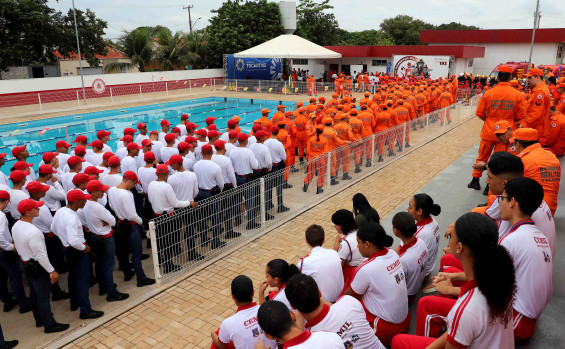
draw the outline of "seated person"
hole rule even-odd
[[[341,259],[342,271],[344,279],[344,286],[347,287],[350,282],[350,277],[353,270],[366,260],[360,253],[357,244],[357,225],[352,212],[344,209],[340,209],[333,214],[331,218],[334,225],[338,233],[333,247],[338,253],[338,254]]]
[[[281,259],[273,259],[267,265],[265,271],[266,279],[260,284],[259,291],[259,304],[263,304],[268,300],[274,300],[282,302],[290,309],[290,304],[289,304],[285,294],[284,289],[289,278],[296,274],[301,273],[295,264],[290,265],[285,261]],[[271,287],[271,292],[265,297],[265,293],[267,286]]]

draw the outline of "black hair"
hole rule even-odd
[[[413,196],[415,203],[415,209],[417,210],[422,209],[424,217],[430,217],[430,215],[438,216],[441,212],[441,207],[437,204],[434,203],[432,198],[428,194],[420,193]]]
[[[554,111],[553,112],[557,111],[556,107],[552,105],[551,107],[550,105],[550,111]]]
[[[498,81],[501,82],[506,82],[510,81],[512,77],[512,73],[504,72],[499,72],[498,75]]]
[[[373,222],[380,223],[380,217],[378,213],[370,204],[365,196],[361,193],[357,193],[352,197],[353,205],[353,212],[355,216],[361,214],[365,216],[369,222]]]
[[[268,270],[268,274],[274,278],[276,277],[280,278],[282,283],[286,283],[293,275],[300,273],[298,267],[294,264],[288,264],[285,260],[281,259],[275,259],[270,261],[267,265]]]
[[[478,288],[485,297],[489,308],[489,316],[491,324],[499,319],[505,326],[512,322],[513,304],[516,292],[516,282],[515,271],[512,258],[506,249],[498,243],[498,229],[493,220],[482,214],[471,212],[460,216],[455,223],[455,233],[459,242],[470,249],[473,254],[473,269]]]
[[[357,232],[357,236],[360,240],[364,242],[368,241],[374,245],[381,249],[392,246],[393,240],[391,236],[387,235],[383,227],[379,223],[373,222],[369,222],[361,227]]]
[[[544,192],[542,186],[536,181],[530,178],[522,177],[513,179],[507,182],[505,186],[505,191],[509,201],[513,197],[518,203],[521,212],[529,216],[530,216],[538,209],[542,202],[544,197]],[[560,169],[556,168],[556,172]]]
[[[393,217],[392,222],[392,226],[400,232],[405,238],[412,237],[416,233],[417,227],[413,217],[410,213],[404,211],[398,213]]]
[[[320,293],[319,288],[315,280],[311,276],[303,274],[298,274],[290,278],[285,288],[285,294],[292,307],[303,313],[311,313],[320,306]]]
[[[324,229],[320,225],[312,224],[306,230],[305,234],[306,240],[309,245],[313,247],[320,246],[322,246],[325,239],[325,234]]]
[[[323,129],[316,128],[316,137],[318,142],[320,140],[319,135],[323,133]]]
[[[520,144],[521,147],[525,149],[526,148],[537,143],[539,143],[539,140],[528,141],[520,140],[516,139],[515,142],[519,144]]]
[[[556,84],[556,80],[555,76],[552,76],[548,77],[548,82],[549,82],[554,85]]]
[[[5,202],[9,200],[10,199],[0,198],[0,204]]]
[[[356,223],[352,212],[344,209],[340,209],[333,214],[331,218],[333,224],[341,226],[342,234],[346,235],[358,228],[357,223]]]
[[[252,302],[253,296],[253,284],[252,280],[248,277],[244,275],[240,275],[232,280],[231,287],[231,292],[237,302],[242,303],[248,303]]]
[[[504,151],[496,152],[490,157],[487,165],[490,172],[496,176],[503,175],[509,175],[514,178],[518,177],[522,177],[524,172],[524,166],[522,161],[519,157],[512,154]]]
[[[284,303],[277,301],[267,301],[258,308],[257,319],[259,325],[264,332],[278,339],[289,333],[291,329],[295,324],[291,316],[288,308]]]

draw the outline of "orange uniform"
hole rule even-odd
[[[304,107],[306,111],[306,114],[309,114],[315,112],[316,108],[317,108],[315,102],[313,102],[309,104],[305,107]]]
[[[494,133],[494,125],[499,121],[506,120],[513,129],[515,129],[515,122],[523,118],[525,114],[523,99],[523,94],[510,86],[508,82],[500,82],[499,84],[485,93],[478,102],[476,113],[478,117],[485,121],[480,134],[481,140],[479,148],[479,153],[476,161],[487,162],[492,152],[498,141]],[[480,178],[483,171],[474,169],[473,174],[473,178]]]
[[[307,141],[307,151],[308,165],[307,172],[306,176],[304,180],[304,184],[306,185],[310,184],[316,171],[318,172],[317,187],[323,187],[324,183],[326,168],[326,158],[319,156],[328,151],[328,147],[326,138],[320,135],[314,135]]]
[[[555,106],[558,112],[563,113],[561,114],[565,113],[565,93],[563,93],[560,97],[558,101]]]
[[[565,117],[562,113],[556,112],[550,118],[548,132],[546,136],[540,142],[543,146],[549,150],[557,156],[563,156],[565,149]]]
[[[407,143],[410,141],[409,137],[409,133],[410,129],[409,124],[407,124],[410,120],[410,114],[408,109],[402,104],[395,108],[395,111],[397,115],[396,125],[402,125],[406,123],[406,128],[405,126],[406,133],[405,140]],[[402,132],[403,134],[404,130],[400,130],[400,132],[398,135],[397,139],[399,143],[399,146],[402,147],[403,145]]]
[[[294,124],[296,131],[296,139],[298,151],[299,158],[303,159],[309,137],[307,129],[308,119],[303,115],[298,115],[294,120]]]
[[[362,139],[363,127],[363,123],[358,119],[356,115],[351,115],[349,119],[349,124],[351,127],[353,137],[352,141],[359,143],[353,146],[355,163],[356,167],[357,167],[361,164],[362,150],[363,152],[362,142],[358,142]],[[356,168],[356,173],[361,171],[357,168]]]
[[[271,126],[272,124],[267,115],[262,115],[262,117],[256,120],[255,119],[255,123],[260,123],[263,127],[264,129],[269,130],[271,129]]]
[[[378,147],[379,161],[383,161],[382,158],[384,148],[387,138],[389,138],[389,133],[387,131],[391,126],[394,122],[393,117],[389,111],[390,110],[381,110],[377,112],[375,117],[376,123],[375,129],[376,138],[376,142],[375,149]],[[389,150],[391,150],[394,141],[393,139],[389,139]]]
[[[550,96],[548,88],[543,81],[532,89],[527,105],[526,114],[521,124],[521,127],[533,128],[537,130],[540,138],[544,137],[546,133],[549,119]]]
[[[321,136],[325,137],[328,142],[327,147],[328,151],[332,151],[337,148],[341,146],[346,144],[347,142],[339,138],[337,134],[336,130],[329,126],[325,126],[323,132]],[[337,174],[338,168],[337,154],[336,152],[332,152],[330,172],[332,177],[335,177]]]
[[[357,118],[363,123],[362,131],[361,135],[364,140],[365,156],[367,160],[371,160],[371,146],[372,142],[369,136],[373,135],[373,128],[375,127],[376,123],[374,116],[371,112],[367,110],[362,110],[364,111],[359,112]]]
[[[285,117],[283,112],[279,111],[277,111],[273,116],[271,121],[272,123],[272,125],[278,125],[278,123],[279,121],[284,119]],[[270,129],[271,128],[267,129],[270,130]]]
[[[455,103],[455,101],[452,93],[448,90],[446,90],[440,94],[437,101],[438,101],[438,108],[442,109],[441,112],[440,121],[442,125],[444,122],[444,118],[447,117],[448,122],[451,122],[450,113],[450,106]]]
[[[540,143],[535,143],[525,149],[518,155],[524,164],[524,177],[530,178],[535,180],[544,188],[544,200],[550,208],[553,215],[554,215],[558,205],[558,201],[557,201],[559,190],[561,171],[560,162],[553,153],[547,150],[543,149]]]
[[[353,133],[350,125],[343,120],[333,126],[333,127],[337,134],[338,138],[346,142],[350,141],[354,141],[356,137]],[[343,147],[346,149],[340,149],[337,154],[337,163],[342,165],[344,176],[344,180],[349,170],[349,164],[350,160],[351,148],[349,147]]]
[[[425,113],[425,108],[427,103],[427,99],[425,95],[423,93],[419,93],[414,96],[416,101],[416,108],[418,117],[423,116]]]

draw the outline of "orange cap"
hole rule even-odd
[[[543,70],[537,68],[533,68],[531,69],[530,69],[528,74],[524,75],[527,77],[535,76],[539,76],[543,77],[544,75]]]
[[[565,88],[565,83],[561,83],[557,86],[561,88]]]
[[[509,122],[505,120],[501,120],[494,124],[494,134],[505,134],[510,126]]]
[[[520,128],[515,131],[515,138],[516,140],[527,141],[537,141],[538,139],[538,132],[536,129],[530,128]]]
[[[510,82],[510,86],[518,86],[519,84],[518,80],[511,80]]]
[[[333,123],[333,121],[331,117],[325,117],[325,119],[324,117],[322,121],[323,123],[324,124],[329,124]]]
[[[513,69],[507,66],[500,66],[498,70],[499,72],[510,73],[510,74],[513,73]]]

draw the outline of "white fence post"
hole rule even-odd
[[[327,156],[326,171],[326,176],[325,180],[326,182],[325,184],[327,188],[329,188],[331,184],[331,156],[332,158],[331,152],[328,152]]]
[[[287,93],[287,84],[285,80],[284,85],[285,96]]]
[[[38,97],[39,105],[41,111],[43,110],[42,108],[42,104],[41,100],[40,93],[38,93]]]
[[[372,135],[371,144],[371,167],[374,166],[375,162],[375,157],[376,153],[375,149],[376,143],[376,134],[374,134]]]
[[[140,99],[144,98],[142,96],[142,87],[143,86],[139,85],[140,97]]]
[[[192,84],[189,79],[189,94],[193,93],[192,92]]]
[[[401,148],[403,151],[406,147],[407,140],[406,139],[407,126],[407,122],[405,122],[404,124],[403,131],[402,145]]]
[[[166,87],[166,95],[168,96],[169,95],[168,92],[168,82],[165,83]]]
[[[265,192],[265,181],[264,177],[261,177],[259,182],[259,186],[260,204],[261,225],[263,227],[265,226],[266,218],[266,213]]]
[[[425,130],[426,136],[428,136],[428,132],[429,120],[429,114],[426,114],[426,126]]]
[[[261,80],[260,79],[258,85],[259,83],[258,89],[259,87],[259,93],[261,93]]]
[[[65,124],[65,128],[66,138],[67,143],[70,144],[69,134],[68,130],[68,126],[69,125]]]
[[[235,79],[235,92],[237,93],[238,88],[238,84],[237,81],[239,80]]]
[[[77,105],[80,106],[80,102],[79,93],[77,89],[76,93],[77,99]]]
[[[153,260],[154,274],[155,279],[158,286],[161,284],[162,278],[159,267],[158,249],[156,235],[155,222],[150,220],[149,225],[149,237],[151,241],[152,259]]]
[[[111,87],[109,88],[111,100],[112,104],[114,101],[113,102],[113,97],[112,88]]]

